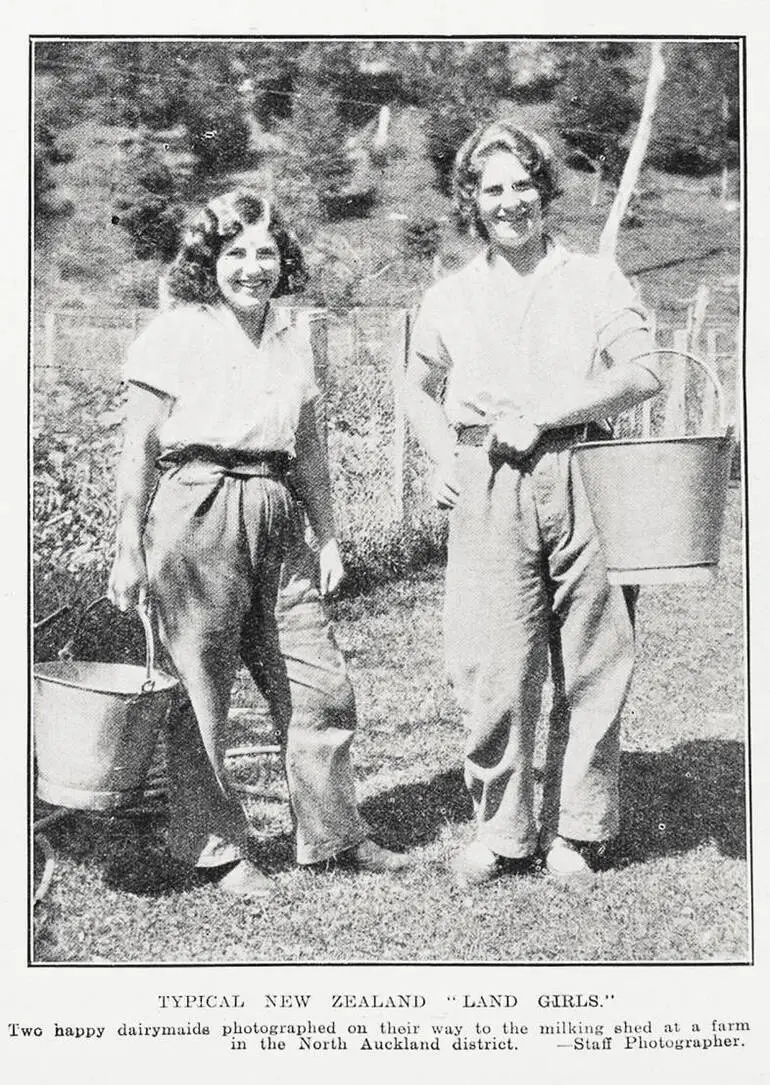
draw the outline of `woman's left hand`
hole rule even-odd
[[[320,549],[319,556],[320,578],[320,591],[322,597],[334,594],[344,578],[345,572],[336,538],[330,538]]]
[[[543,430],[541,426],[531,420],[521,413],[511,413],[505,415],[496,421],[490,428],[487,451],[492,452],[498,451],[503,454],[518,457],[522,457],[528,454],[539,440]]]

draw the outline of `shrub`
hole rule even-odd
[[[73,152],[58,140],[49,124],[44,121],[38,121],[35,126],[34,153],[34,208],[36,217],[40,222],[70,215],[74,209],[70,200],[58,191],[54,167],[70,161],[73,157]]]
[[[112,555],[114,531],[114,470],[120,443],[122,393],[113,387],[99,386],[84,380],[71,379],[59,385],[55,394],[37,397],[33,418],[33,579],[38,617],[69,599],[80,584],[84,591],[99,593],[106,585],[106,574]]]
[[[127,156],[127,164],[120,188],[114,198],[115,214],[113,221],[130,235],[135,256],[141,260],[156,258],[165,261],[170,260],[177,250],[183,213],[181,207],[175,202],[177,194],[174,177],[153,145],[143,141],[132,147]]]
[[[437,219],[425,217],[410,219],[404,222],[402,235],[404,248],[407,254],[421,259],[430,260],[435,256],[439,249],[441,241],[441,225]]]
[[[236,101],[212,110],[202,111],[191,109],[186,118],[190,149],[196,159],[197,168],[200,173],[212,176],[230,168],[242,168],[249,151],[250,139],[250,128],[244,115],[242,102]]]

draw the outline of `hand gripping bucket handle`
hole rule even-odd
[[[47,802],[71,808],[101,810],[130,805],[141,795],[160,733],[179,680],[155,668],[155,644],[150,617],[145,607],[138,608],[145,637],[145,665],[73,660],[73,647],[86,619],[107,597],[99,597],[83,609],[71,639],[61,649],[58,662],[42,662],[34,668],[35,689],[34,706],[35,744],[38,769],[37,794]]]
[[[716,573],[729,476],[732,444],[732,427],[726,424],[724,396],[719,380],[709,365],[687,351],[659,349],[645,355],[676,354],[699,366],[714,386],[719,433],[653,437],[621,437],[615,440],[577,444],[574,452],[593,517],[604,549],[610,583],[620,584],[701,583],[710,581]]]
[[[152,626],[150,606],[139,604],[136,609],[143,626],[145,642],[145,680],[141,688],[142,693],[151,692],[155,687],[155,640]],[[103,603],[112,603],[108,596],[103,595],[96,598],[84,608],[69,639],[57,653],[60,660],[66,661],[74,659],[74,647],[87,615]]]

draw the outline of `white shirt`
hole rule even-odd
[[[245,333],[227,305],[186,305],[157,316],[129,348],[123,379],[144,385],[173,399],[171,410],[159,433],[162,451],[200,444],[230,450],[295,452],[295,437],[301,407],[319,393],[313,377],[313,358],[308,319],[285,309],[269,308],[260,346],[256,346]]]
[[[635,292],[613,261],[601,257],[572,253],[554,243],[531,276],[519,277],[504,259],[491,260],[485,251],[461,269],[433,285],[425,294],[411,337],[411,352],[424,361],[448,371],[444,409],[451,425],[485,424],[506,411],[548,400],[549,393],[563,380],[589,377],[611,364],[605,352],[621,335],[646,328],[646,315]],[[654,370],[654,359],[640,358],[641,363]]]

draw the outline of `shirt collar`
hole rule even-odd
[[[244,331],[231,308],[225,304],[216,304],[208,307],[211,314],[224,325],[244,338],[255,349],[261,349],[274,338],[286,331],[292,325],[292,314],[288,307],[269,302],[261,339],[259,346],[253,344]]]
[[[530,281],[537,280],[550,273],[565,263],[569,256],[569,250],[561,243],[546,235],[546,251],[542,259],[535,268]],[[478,270],[485,271],[489,268],[489,261],[491,250],[488,246],[473,260]]]

